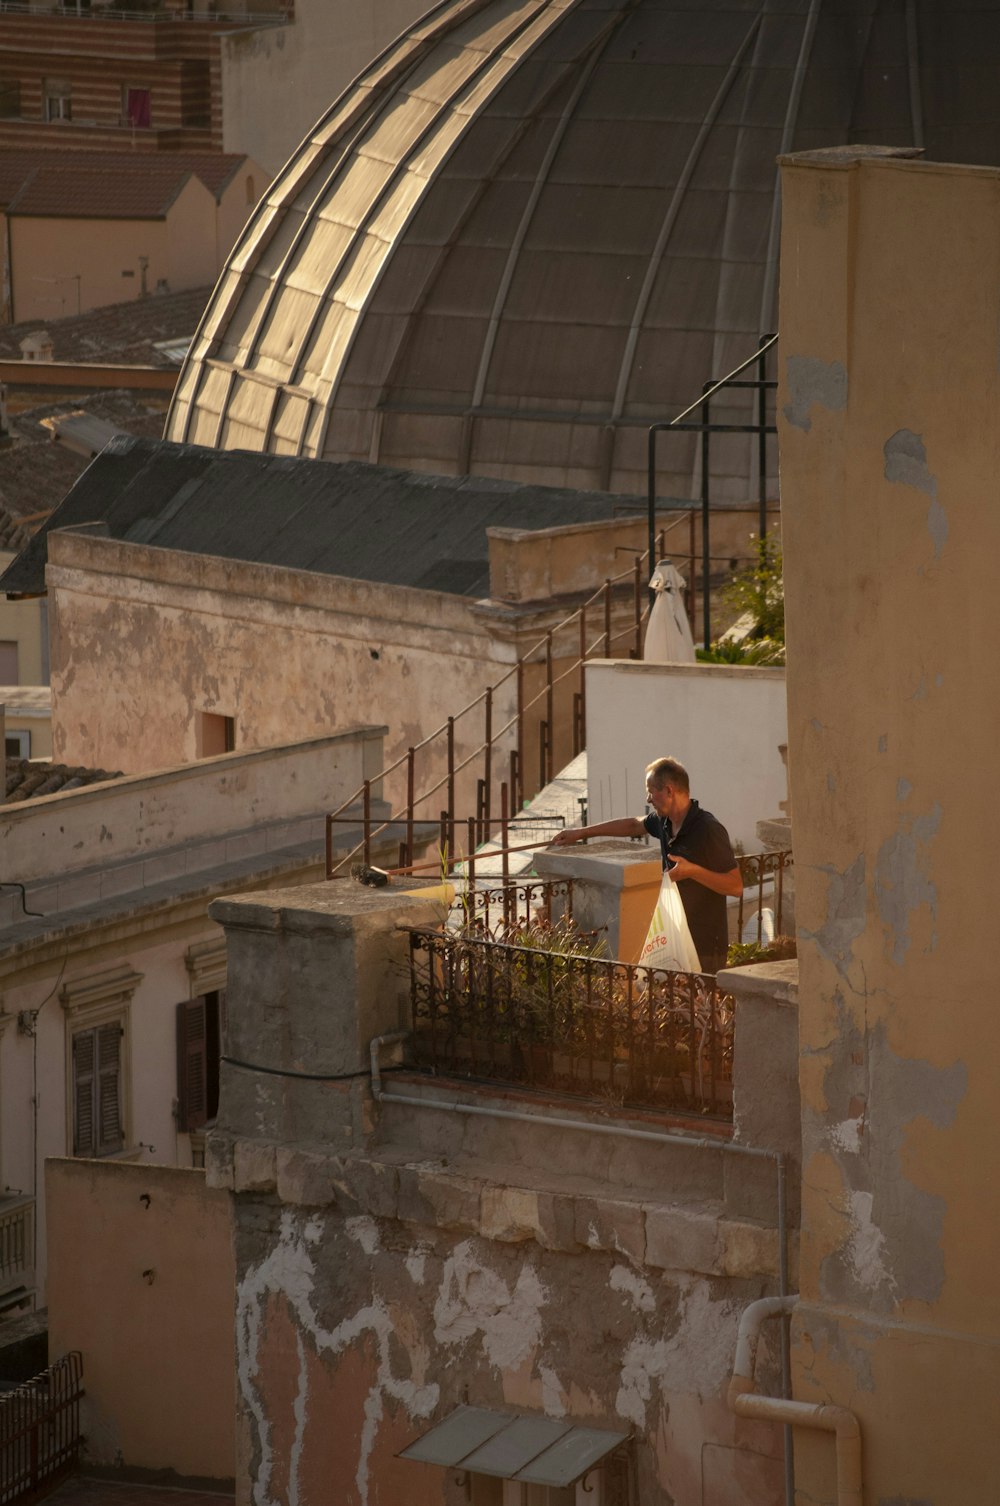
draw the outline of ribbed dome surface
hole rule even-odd
[[[165,436],[197,443],[627,492],[645,488],[646,425],[674,413],[753,350],[776,316],[777,153],[853,142],[924,147],[937,160],[1000,162],[1000,0],[973,5],[890,0],[445,0],[397,42],[338,100],[283,170],[251,220],[219,283],[180,379]],[[659,489],[663,495],[690,496],[698,455],[693,436],[674,436],[663,447]],[[727,480],[717,495],[748,496],[752,457],[747,439],[716,441]],[[713,416],[746,422],[738,401]]]

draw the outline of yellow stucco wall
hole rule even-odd
[[[48,1297],[50,1358],[74,1349],[82,1351],[86,1397],[83,1424],[89,1461],[145,1469],[169,1469],[181,1476],[230,1480],[234,1473],[235,1356],[233,1335],[235,1286],[228,1193],[206,1189],[203,1171],[86,1160],[50,1160],[45,1165],[50,1244]],[[146,1362],[136,1364],[140,1348]]]
[[[140,257],[147,257],[146,288],[151,296],[162,279],[172,292],[211,283],[218,271],[215,198],[198,178],[190,177],[162,220],[28,218],[12,215],[8,222],[10,231],[14,320],[49,319],[77,313],[77,276],[79,280],[80,311],[139,298],[142,287]]]
[[[793,1327],[795,1396],[849,1405],[862,1421],[866,1502],[970,1503],[994,1500],[1000,1464],[1000,1293],[994,1273],[1000,1163],[996,1132],[1000,1035],[988,942],[993,933],[997,746],[995,575],[1000,519],[996,503],[1000,415],[1000,171],[917,162],[856,148],[784,160],[779,417],[788,645],[789,748],[799,933],[803,1139],[801,1301]],[[832,1439],[801,1431],[795,1436],[798,1499],[818,1504],[835,1500]]]
[[[40,685],[48,683],[48,654],[43,619],[47,610],[47,603],[41,598],[13,602],[0,595],[0,642],[16,642],[18,646],[18,685]],[[0,550],[0,573],[17,557],[14,552]]]

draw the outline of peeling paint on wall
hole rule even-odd
[[[731,1300],[713,1301],[706,1283],[690,1281],[682,1289],[678,1326],[672,1336],[665,1339],[638,1334],[624,1350],[616,1407],[619,1416],[644,1429],[648,1426],[646,1412],[656,1384],[657,1392],[668,1381],[670,1389],[689,1392],[703,1400],[721,1391],[731,1371],[734,1333],[741,1305]]]
[[[434,1311],[434,1337],[439,1344],[453,1345],[479,1334],[490,1363],[499,1369],[517,1370],[538,1345],[542,1330],[541,1311],[546,1301],[546,1292],[534,1268],[526,1263],[521,1268],[514,1288],[510,1289],[499,1274],[480,1263],[473,1251],[473,1241],[467,1240],[456,1247],[446,1263],[440,1292]]]
[[[911,1124],[923,1118],[942,1130],[951,1126],[966,1091],[968,1075],[963,1062],[942,1069],[927,1061],[902,1057],[890,1047],[882,1021],[862,1032],[841,1000],[837,1007],[838,1035],[830,1045],[824,1088],[828,1116],[803,1106],[804,1145],[815,1153],[832,1155],[843,1185],[836,1216],[844,1222],[837,1246],[822,1262],[820,1287],[823,1298],[837,1305],[860,1305],[884,1314],[907,1300],[931,1302],[939,1297],[944,1281],[943,1231],[945,1199],[914,1184],[906,1175],[904,1152]]]
[[[831,411],[842,411],[847,407],[848,379],[846,370],[840,362],[826,362],[814,357],[791,356],[786,360],[786,375],[790,401],[783,408],[784,415],[790,424],[806,432],[811,429],[811,410],[815,404]]]
[[[940,827],[942,812],[941,804],[935,803],[930,812],[918,818],[901,817],[901,829],[882,844],[877,855],[874,874],[874,888],[880,915],[891,945],[891,957],[895,965],[902,966],[910,945],[910,925],[915,913],[925,906],[929,909],[933,926],[937,922],[937,886],[926,874],[929,859],[926,849]],[[930,945],[932,950],[936,943],[936,933],[932,931]]]
[[[945,511],[938,499],[936,479],[928,468],[926,450],[921,435],[907,429],[899,429],[883,445],[885,479],[889,481],[918,489],[930,498],[926,525],[933,544],[935,561],[939,560],[948,537],[948,523]]]
[[[864,855],[860,854],[843,872],[825,864],[820,871],[828,875],[826,918],[822,926],[816,931],[801,929],[802,936],[815,942],[822,956],[834,965],[840,973],[846,977],[846,970],[853,960],[853,944],[863,933],[866,923],[866,868]]]

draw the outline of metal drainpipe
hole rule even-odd
[[[612,1124],[555,1117],[544,1121],[565,1129],[593,1134],[603,1134],[691,1148],[707,1149],[773,1161],[776,1169],[779,1254],[779,1298],[763,1300],[789,1301],[788,1286],[786,1187],[785,1161],[783,1153],[730,1141],[718,1141],[674,1133],[639,1129]],[[400,1044],[410,1038],[410,1031],[397,1031],[373,1038],[370,1043],[371,1091],[377,1103],[396,1102],[419,1108],[432,1108],[466,1115],[519,1121],[538,1126],[540,1116],[518,1111],[384,1091],[382,1084],[379,1054],[382,1047]],[[795,1506],[791,1429],[792,1417],[770,1415],[769,1419],[784,1422],[785,1506]],[[790,1392],[790,1364],[787,1325],[782,1324],[781,1337],[782,1390],[787,1398]],[[761,1403],[793,1407],[801,1405],[788,1400],[765,1398],[754,1398]],[[861,1506],[859,1495],[856,1502],[848,1497],[837,1506]]]
[[[768,1318],[790,1314],[798,1300],[798,1295],[783,1295],[777,1298],[764,1298],[749,1304],[740,1318],[734,1369],[728,1392],[729,1405],[739,1416],[775,1421],[833,1432],[836,1437],[837,1506],[863,1506],[861,1432],[857,1416],[847,1408],[835,1405],[813,1404],[757,1395],[754,1389],[754,1363],[761,1324]]]

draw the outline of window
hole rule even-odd
[[[225,1004],[225,992],[221,988],[177,1005],[177,1125],[181,1132],[190,1133],[198,1131],[215,1118],[218,1111],[221,1038]]]
[[[122,1108],[122,1024],[118,1021],[112,1021],[89,1029],[73,1032],[72,1039],[73,1112],[73,1155],[85,1157],[99,1157],[121,1151],[125,1144]]]
[[[24,759],[30,758],[30,745],[31,735],[29,730],[6,730],[4,738],[5,746],[5,757]]]
[[[197,719],[197,757],[206,758],[233,751],[235,747],[235,721],[233,717],[209,713],[199,713]]]
[[[7,686],[17,686],[19,682],[19,646],[17,640],[0,640],[0,685]]]
[[[71,84],[69,80],[58,78],[45,78],[43,88],[44,119],[48,121],[68,120],[72,118],[71,95]]]
[[[131,1001],[142,976],[124,962],[103,972],[65,981],[58,997],[66,1015],[67,1153],[87,1157],[109,1156],[129,1149],[131,1128],[129,1070],[129,1040]]]
[[[134,128],[147,129],[151,127],[151,93],[149,87],[139,86],[122,86],[122,111],[123,123]]]

